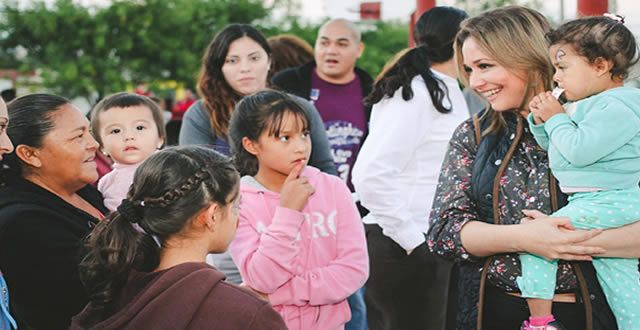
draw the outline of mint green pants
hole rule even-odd
[[[568,205],[555,212],[553,216],[570,217],[575,228],[582,229],[606,229],[620,227],[640,220],[640,189],[631,190],[613,190],[593,192],[577,193],[570,196]],[[640,274],[638,268],[638,259],[608,258],[593,258],[593,263],[600,283],[615,316],[620,329],[640,329]],[[516,279],[523,297],[552,300],[556,284],[557,260],[551,261],[532,255],[524,254],[520,256],[522,275]]]

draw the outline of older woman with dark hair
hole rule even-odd
[[[17,326],[15,321],[9,312],[10,307],[9,305],[9,295],[6,283],[1,273],[0,274],[0,329],[15,329]],[[2,156],[13,151],[13,146],[6,132],[9,122],[8,112],[4,100],[0,97],[0,161],[2,160]]]
[[[20,329],[68,329],[72,315],[78,314],[88,300],[78,276],[79,250],[83,239],[107,211],[103,205],[101,196],[90,184],[96,181],[98,177],[94,157],[98,145],[89,132],[89,122],[77,107],[64,98],[46,94],[32,94],[16,99],[7,106],[11,124],[6,131],[15,146],[15,151],[4,156],[0,192],[0,267],[3,271],[11,294],[11,309]]]

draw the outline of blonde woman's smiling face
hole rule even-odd
[[[464,67],[466,73],[468,77],[470,87],[479,94],[485,97],[495,111],[505,111],[517,109],[521,106],[527,89],[527,81],[522,77],[526,77],[525,72],[517,72],[506,68],[500,64],[493,58],[484,52],[474,38],[470,37],[462,44],[462,51]]]

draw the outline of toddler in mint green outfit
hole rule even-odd
[[[591,17],[574,20],[547,34],[550,44],[550,56],[556,70],[554,79],[563,90],[567,100],[575,102],[565,109],[549,91],[534,97],[529,105],[531,112],[528,119],[531,130],[540,146],[548,151],[550,167],[559,181],[562,191],[569,194],[569,204],[552,215],[570,217],[576,229],[605,229],[619,227],[640,220],[640,90],[622,86],[630,68],[637,60],[637,48],[634,36],[624,25],[621,16],[607,14],[603,17]],[[593,262],[600,283],[616,318],[619,329],[640,329],[640,275],[638,271],[638,259],[606,258],[594,258]],[[524,322],[522,329],[562,329],[549,324],[553,319],[551,311],[558,261],[549,261],[533,255],[521,255],[522,275],[517,281],[523,297],[528,298],[532,318]]]

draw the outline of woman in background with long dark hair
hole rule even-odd
[[[88,299],[79,278],[78,269],[80,250],[84,238],[107,211],[103,204],[102,196],[91,184],[98,179],[94,157],[98,145],[89,132],[89,123],[82,112],[65,98],[47,94],[31,94],[16,99],[7,105],[11,124],[6,131],[16,149],[3,157],[3,167],[0,171],[0,247],[0,267],[10,289],[12,315],[17,319],[19,329],[67,329],[72,316],[80,312]]]
[[[468,16],[464,11],[450,7],[435,7],[422,15],[416,24],[414,36],[417,46],[404,54],[376,82],[372,93],[364,100],[373,106],[369,135],[360,152],[353,170],[353,182],[361,202],[370,212],[364,219],[370,256],[371,272],[366,288],[369,328],[374,329],[444,329],[447,308],[447,293],[451,266],[427,250],[424,234],[428,228],[427,221],[436,187],[440,167],[452,132],[469,115],[467,106],[456,79],[456,69],[453,57],[453,42],[461,22]]]

